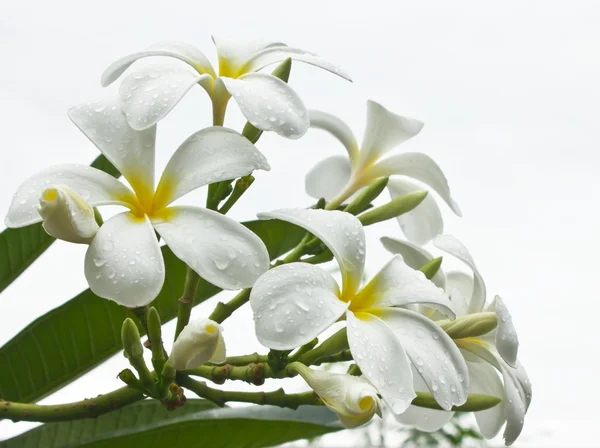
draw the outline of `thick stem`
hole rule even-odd
[[[324,363],[332,363],[350,361],[354,359],[349,349],[340,352],[334,355],[324,357],[319,359],[312,364],[315,365],[320,365]]]
[[[302,405],[321,405],[322,403],[317,394],[313,392],[308,392],[292,394],[287,394],[281,389],[270,392],[256,392],[224,391],[215,389],[208,387],[205,383],[194,380],[181,374],[178,378],[178,383],[182,386],[190,390],[200,397],[210,400],[220,406],[224,406],[228,402],[232,401],[239,402],[252,403],[260,405],[272,405],[287,408],[296,409]]]
[[[188,266],[187,268],[184,289],[182,297],[179,300],[178,307],[177,326],[176,324],[175,341],[183,329],[189,322],[190,317],[200,278],[196,272]]]
[[[19,403],[0,400],[0,420],[5,419],[9,419],[15,422],[22,421],[45,422],[53,422],[66,421],[87,418],[93,418],[120,408],[141,400],[145,398],[144,394],[130,387],[123,387],[107,394],[90,399],[86,399],[78,402],[56,405],[40,405],[25,403]]]
[[[222,323],[225,320],[235,311],[243,305],[248,302],[250,294],[251,289],[244,289],[228,302],[227,303],[219,302],[214,310],[208,318],[218,323]]]
[[[227,357],[225,363],[234,366],[244,366],[248,365],[252,363],[261,363],[259,362],[265,363],[269,360],[267,355],[261,355],[255,352],[251,354],[247,355]]]
[[[348,348],[347,335],[346,326],[337,332],[318,346],[298,358],[298,361],[308,366],[316,363],[320,360],[337,354]]]

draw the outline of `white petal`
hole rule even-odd
[[[446,285],[445,289],[450,298],[457,316],[462,316],[468,313],[469,303],[473,294],[473,286],[474,284],[473,277],[463,272],[457,271],[451,271],[446,274]]]
[[[240,71],[243,73],[257,71],[271,64],[279,62],[289,58],[295,61],[301,61],[328,71],[337,75],[349,81],[352,81],[351,77],[337,65],[331,63],[317,55],[298,48],[293,48],[285,46],[274,46],[262,50],[253,55],[243,66]]]
[[[346,312],[346,318],[348,323],[347,332],[349,346],[355,362],[360,368],[365,377],[377,388],[384,400],[396,415],[404,412],[416,396],[413,384],[413,377],[408,357],[398,339],[390,327],[377,317],[371,314]]]
[[[219,78],[236,101],[242,113],[249,122],[259,129],[266,131],[273,131],[284,137],[296,139],[304,135],[308,129],[309,125],[308,111],[298,94],[286,83],[272,75],[260,73],[249,73],[237,79],[223,77]]]
[[[422,202],[417,207],[410,211],[401,215],[396,218],[404,234],[409,241],[422,245],[429,243],[435,237],[443,233],[444,224],[441,212],[434,198],[428,194]],[[423,191],[422,187],[404,179],[393,178],[388,181],[387,187],[390,193],[392,199],[416,192]]]
[[[114,216],[103,224],[88,249],[85,258],[85,275],[91,290],[98,296],[112,300],[123,306],[132,307],[138,307],[146,305],[153,301],[159,293],[164,283],[165,273],[163,258],[155,233],[147,217],[138,218],[129,212],[125,212]]]
[[[238,76],[242,74],[241,67],[258,52],[266,48],[273,47],[285,47],[284,43],[275,41],[257,40],[248,40],[246,39],[237,41],[213,35],[212,39],[217,50],[219,61],[219,72],[220,76]]]
[[[309,113],[310,123],[310,127],[327,131],[339,140],[343,144],[347,151],[350,160],[354,163],[358,157],[359,147],[353,132],[347,124],[339,118],[331,114],[316,110],[310,110]]]
[[[130,183],[139,196],[151,195],[154,187],[155,161],[155,146],[156,128],[152,127],[144,131],[137,131],[131,128],[119,107],[117,98],[113,96],[106,96],[98,100],[88,102],[72,108],[68,112],[69,116],[73,122],[121,173]]]
[[[483,394],[497,397],[505,400],[503,385],[496,370],[490,364],[484,363],[476,363],[468,362],[467,364],[469,371],[470,384],[469,389],[470,393]],[[502,402],[492,408],[474,413],[481,433],[485,438],[490,439],[496,436],[506,421],[504,413],[504,404]]]
[[[452,255],[465,263],[473,272],[474,277],[473,288],[473,293],[469,301],[468,313],[480,312],[482,311],[485,303],[486,295],[486,287],[482,277],[478,270],[470,253],[464,245],[454,237],[450,235],[440,235],[434,239],[433,244],[438,248]]]
[[[189,192],[207,184],[235,178],[247,175],[257,169],[270,170],[270,166],[265,158],[252,143],[236,131],[218,126],[205,128],[193,134],[181,144],[169,161],[164,171],[156,191],[154,202],[155,208],[163,207]]]
[[[124,185],[109,174],[85,165],[64,164],[54,166],[36,174],[24,182],[18,189],[14,196],[5,221],[7,227],[17,228],[42,221],[37,209],[40,197],[46,188],[51,185],[68,187],[92,206],[105,205],[121,205],[128,206],[136,201],[133,193]]]
[[[438,403],[443,409],[450,411],[454,405],[461,405],[467,400],[468,390],[468,370],[464,359],[455,343],[436,323],[420,314],[415,312],[398,308],[388,308],[372,311],[391,328],[422,378]]]
[[[207,281],[223,289],[234,290],[253,286],[254,282],[269,268],[269,256],[265,245],[258,236],[239,223],[217,212],[197,207],[178,206],[166,209],[163,217],[152,218],[152,224],[175,255]]]
[[[374,163],[385,153],[407,140],[418,134],[424,125],[420,121],[400,116],[393,113],[388,110],[375,101],[367,100],[367,121],[359,158],[361,166],[367,166]]]
[[[284,350],[296,348],[310,341],[332,325],[344,312],[348,305],[339,299],[339,287],[329,273],[315,266],[305,263],[292,263],[274,268],[259,278],[252,289],[250,297],[250,303],[254,312],[256,335],[261,344],[276,350]]]
[[[518,337],[509,312],[502,299],[498,296],[496,296],[490,307],[492,311],[496,311],[498,324],[496,331],[495,344],[499,353],[506,362],[512,367],[516,367],[519,342]]]
[[[371,280],[352,301],[351,310],[365,310],[371,308],[376,308],[396,306],[403,306],[417,304],[424,304],[441,312],[451,318],[455,317],[452,305],[442,290],[424,276],[422,272],[414,270],[406,265],[401,256],[394,256]]]
[[[170,363],[178,370],[182,370],[193,369],[201,365],[214,358],[220,359],[224,359],[225,351],[225,347],[222,334],[223,329],[220,325],[209,319],[190,321],[183,329],[174,343],[169,359]]]
[[[176,58],[185,62],[190,65],[200,73],[207,73],[215,77],[214,69],[204,54],[194,46],[181,42],[161,42],[150,47],[146,50],[128,55],[116,61],[107,68],[102,75],[101,82],[102,86],[105,87],[113,82],[134,62],[141,58],[155,56],[166,56]]]
[[[212,356],[208,361],[215,364],[221,364],[225,362],[226,358],[226,348],[224,339],[222,333],[220,333],[216,348]]]
[[[305,180],[305,187],[307,194],[316,199],[324,198],[329,201],[339,195],[347,184],[350,177],[351,169],[349,161],[347,156],[336,155],[322,160],[307,173]]]
[[[211,76],[207,74],[201,75],[188,69],[187,67],[176,64],[163,64],[154,64],[135,71],[128,75],[122,82],[119,89],[120,106],[130,125],[133,129],[140,130],[148,129],[164,118],[194,85],[198,83],[205,83],[212,80]]]
[[[371,168],[369,174],[375,178],[396,175],[401,175],[406,176],[424,183],[431,187],[438,194],[439,194],[457,216],[462,216],[459,206],[451,197],[450,191],[447,180],[441,169],[430,157],[425,154],[416,152],[408,152],[400,154],[393,155],[381,161]]]
[[[278,219],[295,224],[307,230],[322,241],[331,251],[339,264],[343,280],[342,295],[349,298],[355,293],[362,279],[365,260],[365,237],[364,230],[359,220],[351,214],[339,211],[295,209],[282,209],[266,213],[257,214],[260,219]]]
[[[407,265],[413,269],[417,270],[434,258],[431,254],[420,246],[409,242],[387,237],[382,237],[380,240],[386,249],[393,254],[399,254]],[[441,268],[441,266],[431,280],[435,285],[445,290],[445,277]]]

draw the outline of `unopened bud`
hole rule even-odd
[[[217,323],[208,319],[191,322],[184,328],[175,342],[171,353],[168,362],[172,364],[176,370],[187,370],[195,368],[209,361],[215,363],[221,363],[225,361],[225,344],[222,334],[223,328]]]
[[[405,195],[394,199],[384,205],[367,211],[359,216],[358,217],[364,227],[375,223],[385,221],[397,217],[414,209],[424,200],[428,193],[425,191]]]
[[[345,212],[356,215],[366,210],[373,200],[374,200],[378,197],[388,184],[389,178],[385,177],[377,180],[367,187],[362,190],[348,205],[344,210]]]
[[[429,261],[418,269],[424,274],[426,278],[431,280],[437,273],[440,268],[442,263],[443,257],[439,257]]]
[[[492,312],[483,312],[481,313],[473,313],[462,316],[452,321],[448,320],[438,321],[438,325],[453,339],[471,338],[480,336],[490,332],[497,327],[497,320],[496,313]]]
[[[123,323],[121,331],[121,335],[124,352],[125,357],[129,359],[139,359],[143,358],[143,347],[140,340],[140,334],[136,325],[131,318],[126,318]]]
[[[38,209],[39,214],[43,219],[43,227],[48,234],[58,239],[81,244],[89,244],[95,235],[99,228],[95,218],[94,208],[76,193],[67,187],[63,186],[52,186],[45,189],[40,198]]]
[[[452,408],[453,411],[464,412],[477,412],[492,408],[497,405],[502,401],[501,398],[493,396],[481,394],[469,394],[467,400],[464,404]],[[432,393],[416,392],[417,396],[412,402],[412,405],[425,408],[439,410],[443,410],[437,402]]]

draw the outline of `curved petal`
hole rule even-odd
[[[45,189],[51,185],[67,187],[77,194],[92,206],[107,205],[122,205],[128,207],[136,201],[135,196],[126,186],[113,177],[106,173],[86,165],[64,164],[51,167],[32,176],[20,186],[14,196],[5,221],[6,226],[13,228],[21,227],[42,221],[42,217],[38,213],[39,200]]]
[[[216,348],[212,356],[208,361],[215,364],[221,364],[225,362],[226,358],[226,347],[223,335],[220,332]]]
[[[111,218],[102,225],[88,249],[85,258],[85,275],[91,290],[100,297],[112,300],[121,305],[131,308],[145,306],[154,300],[159,293],[164,283],[165,273],[163,258],[156,236],[147,217],[139,218],[128,212],[118,214]]]
[[[406,265],[401,256],[394,256],[371,280],[352,301],[351,309],[356,311],[382,307],[403,306],[417,304],[424,304],[439,311],[453,319],[455,315],[451,303],[442,290],[424,276],[422,272],[412,269]]]
[[[473,294],[473,277],[463,272],[457,271],[451,271],[446,274],[446,286],[445,288],[446,292],[449,296],[455,310],[457,316],[462,316],[468,313],[469,302]]]
[[[214,77],[216,76],[213,68],[206,56],[202,52],[192,45],[181,42],[162,42],[154,45],[143,51],[134,53],[121,58],[109,66],[103,73],[101,79],[102,86],[106,87],[120,77],[131,64],[141,58],[155,56],[166,56],[175,58],[187,63],[200,73],[206,73]]]
[[[382,321],[372,314],[346,312],[346,318],[348,323],[347,332],[349,346],[354,359],[364,375],[378,390],[395,415],[401,414],[405,411],[416,396],[413,385],[413,377],[408,357],[393,331]]]
[[[305,180],[305,187],[307,194],[316,199],[323,198],[330,201],[341,193],[350,179],[351,169],[349,161],[346,156],[337,155],[322,160],[307,173]]]
[[[467,365],[469,372],[470,384],[469,389],[470,393],[475,393],[488,395],[498,397],[505,400],[503,385],[496,370],[490,364],[484,363],[476,363],[468,362]],[[496,436],[506,421],[504,413],[504,403],[499,404],[487,410],[474,413],[480,431],[485,438],[490,439]]]
[[[454,256],[466,264],[472,271],[474,276],[473,285],[473,292],[468,304],[468,313],[482,312],[486,299],[486,287],[482,277],[478,270],[470,253],[464,245],[454,237],[450,235],[440,235],[434,239],[433,244],[438,248]]]
[[[285,47],[286,45],[282,42],[262,40],[241,40],[237,41],[212,35],[212,39],[217,50],[219,61],[219,76],[238,76],[242,74],[241,67],[254,55],[264,49],[272,47]]]
[[[417,120],[400,116],[391,112],[375,101],[367,100],[367,121],[359,158],[361,166],[368,166],[374,164],[385,153],[407,140],[415,136],[421,131],[424,124]]]
[[[359,220],[351,214],[339,211],[318,210],[312,209],[282,209],[270,212],[257,214],[260,219],[278,219],[295,224],[307,230],[322,241],[331,251],[338,262],[343,277],[342,299],[351,297],[356,291],[361,282],[364,269],[365,257],[365,237],[364,230]]]
[[[384,247],[386,249],[393,254],[397,254],[401,255],[404,262],[411,268],[417,270],[434,258],[431,254],[420,246],[409,242],[387,237],[382,237],[380,240]],[[441,266],[431,280],[434,284],[440,288],[445,289],[445,277],[441,268]]]
[[[355,163],[359,152],[359,146],[353,133],[349,126],[341,119],[331,114],[316,110],[309,110],[310,127],[323,130],[328,132],[338,139],[342,143],[346,149],[351,163]]]
[[[106,96],[98,100],[88,102],[70,109],[67,113],[73,122],[121,173],[129,182],[140,197],[151,197],[154,188],[155,160],[155,146],[156,128],[152,127],[144,131],[137,131],[131,128],[118,105],[118,99],[113,96]]]
[[[434,198],[428,194],[422,202],[417,207],[410,211],[401,215],[396,218],[404,234],[409,241],[422,245],[429,243],[435,237],[443,233],[444,224],[441,212]],[[387,187],[390,193],[392,199],[412,193],[423,190],[421,187],[407,180],[397,178],[393,178],[388,181]]]
[[[347,304],[339,300],[339,287],[329,273],[315,266],[305,263],[291,263],[270,270],[259,278],[252,289],[249,301],[254,312],[256,335],[261,344],[272,349],[283,350],[296,348],[312,340],[337,321],[347,308]]]
[[[217,126],[203,129],[191,135],[175,152],[169,161],[163,173],[154,197],[154,208],[159,209],[169,204],[183,195],[204,185],[247,175],[255,170],[262,169],[268,171],[270,167],[266,159],[251,142],[235,131],[224,127]]]
[[[369,173],[372,177],[376,178],[397,175],[403,175],[419,181],[429,186],[438,194],[439,194],[457,216],[463,216],[458,205],[451,196],[447,180],[440,168],[430,157],[425,154],[416,152],[408,152],[401,154],[393,155],[381,161],[372,167]]]
[[[496,312],[498,324],[496,331],[495,344],[499,353],[506,362],[512,367],[516,367],[519,342],[515,327],[512,322],[512,318],[507,308],[502,299],[498,296],[496,296],[490,308]]]
[[[184,96],[195,84],[212,80],[211,76],[207,74],[201,75],[177,64],[166,64],[154,64],[135,71],[128,75],[122,82],[119,89],[120,106],[131,127],[136,130],[142,130],[150,128],[167,115],[180,101]]]
[[[269,256],[265,245],[258,236],[239,223],[217,212],[197,207],[178,206],[165,209],[162,217],[152,217],[152,224],[175,255],[207,281],[223,289],[233,290],[252,287],[255,282],[269,267]]]
[[[343,70],[338,66],[329,62],[323,58],[317,55],[298,48],[294,48],[285,46],[274,46],[264,49],[254,54],[240,69],[240,73],[244,73],[257,71],[271,64],[279,62],[289,58],[295,61],[300,61],[321,68],[339,76],[349,81],[352,81],[351,77]]]
[[[378,317],[392,329],[406,353],[438,403],[444,410],[450,411],[454,405],[461,405],[467,400],[469,380],[467,366],[458,348],[451,338],[434,322],[418,313],[400,308],[381,308],[369,311]]]
[[[223,83],[228,92],[233,96],[245,117],[252,125],[264,131],[273,131],[282,136],[293,139],[299,138],[305,134],[309,126],[308,112],[300,97],[288,84],[272,75],[260,73],[248,73],[237,79],[223,77],[219,78]]]

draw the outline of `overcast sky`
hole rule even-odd
[[[600,298],[596,284],[599,247],[600,95],[600,8],[595,1],[399,1],[395,2],[281,1],[111,1],[87,2],[47,1],[0,2],[0,153],[0,215],[5,215],[16,187],[28,176],[50,165],[65,162],[89,163],[98,152],[66,117],[67,108],[102,94],[99,80],[102,70],[118,57],[162,40],[182,40],[195,44],[216,62],[210,33],[238,39],[274,39],[318,53],[343,66],[354,78],[354,85],[309,66],[294,63],[290,82],[309,107],[336,113],[350,124],[359,138],[363,133],[366,99],[373,98],[397,113],[420,119],[426,124],[421,134],[398,150],[425,151],[441,165],[465,217],[458,220],[442,203],[447,229],[470,248],[492,294],[501,294],[512,313],[521,341],[519,356],[533,382],[534,396],[523,434],[515,446],[590,446],[596,444],[599,363],[597,332]],[[0,296],[0,343],[4,343],[39,315],[59,305],[86,287],[83,271],[84,247],[59,241]],[[304,192],[303,176],[321,157],[344,153],[341,145],[322,132],[310,131],[302,140],[290,141],[268,134],[257,145],[272,165],[271,173],[261,173],[244,200],[232,210],[231,217],[251,220],[257,212],[285,206],[307,206],[311,201]],[[210,124],[209,100],[198,87],[158,127],[157,165],[161,167],[187,135]],[[63,402],[103,393],[119,386],[115,376],[127,363],[119,354],[101,368],[80,379],[44,402]],[[226,338],[230,355],[257,349],[248,308],[226,322]],[[378,241],[378,236],[402,236],[395,222],[368,229],[367,261],[371,275],[388,260]],[[244,122],[233,101],[225,124],[239,130]],[[30,426],[1,422],[0,439],[24,430]],[[206,316],[216,301],[194,311],[195,316]],[[200,193],[183,202],[201,203]]]

